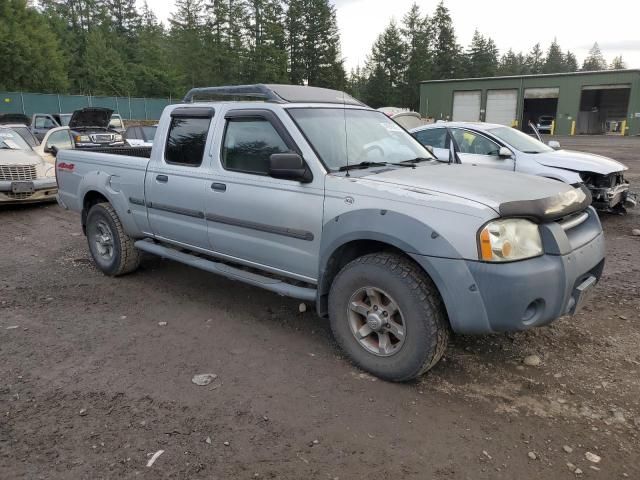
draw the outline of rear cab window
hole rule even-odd
[[[202,164],[209,131],[214,112],[213,108],[199,108],[181,107],[175,109],[171,114],[171,122],[168,133],[164,157],[167,164],[191,167],[200,167]]]

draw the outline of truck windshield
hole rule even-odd
[[[2,128],[4,129],[0,129],[0,149],[23,150],[30,150],[31,148],[24,140],[20,135],[11,129]]]
[[[397,163],[422,158],[430,159],[434,157],[409,134],[381,112],[361,109],[329,108],[292,108],[288,111],[328,169],[335,172],[348,165],[354,165],[364,162],[373,164],[382,163]]]
[[[554,150],[552,148],[524,133],[511,127],[499,127],[497,128],[489,129],[488,132],[521,152],[526,153],[537,154],[552,151]]]

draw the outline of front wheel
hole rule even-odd
[[[134,240],[126,234],[117,213],[109,203],[100,203],[91,207],[87,216],[86,232],[89,248],[96,265],[104,274],[111,276],[117,276],[129,273],[137,269],[140,262],[140,251],[134,247]]]
[[[359,367],[383,379],[393,381],[405,381],[420,376],[437,363],[444,353],[449,338],[449,328],[443,303],[434,284],[414,262],[400,254],[381,252],[360,257],[351,262],[340,271],[332,285],[329,297],[329,311],[332,330],[339,345]]]

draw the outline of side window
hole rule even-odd
[[[64,149],[72,149],[72,144],[71,139],[68,130],[63,130],[52,133],[47,140],[45,148],[49,148],[52,146],[56,146],[59,150]]]
[[[211,118],[192,117],[180,116],[172,118],[168,134],[165,152],[165,161],[170,164],[174,164],[194,167],[198,167],[202,164],[209,127],[211,122]]]
[[[436,128],[434,129],[428,129],[416,132],[415,134],[416,138],[421,144],[425,145],[429,145],[435,148],[446,149],[446,142],[447,134],[446,129],[440,128]]]
[[[457,143],[461,153],[484,155],[493,156],[498,155],[500,147],[495,143],[482,136],[466,130],[453,129],[453,135]]]
[[[260,118],[240,118],[228,120],[226,129],[222,153],[222,164],[225,169],[260,175],[268,175],[270,155],[278,153],[289,153],[289,149],[274,127],[268,120]]]
[[[46,129],[54,128],[56,126],[51,118],[44,116],[36,116],[35,123],[35,128]]]
[[[128,139],[137,139],[138,137],[136,130],[137,127],[128,127],[125,132],[125,137]]]

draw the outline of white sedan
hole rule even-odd
[[[628,168],[620,162],[598,155],[574,151],[561,150],[558,142],[551,142],[547,145],[513,128],[497,124],[457,122],[445,122],[432,124],[412,129],[411,133],[420,143],[431,148],[439,161],[460,161],[460,163],[515,171],[550,178],[570,184],[583,184],[591,191],[594,207],[604,210],[621,210],[635,206],[635,198],[629,191],[629,184],[624,178],[624,173]]]

